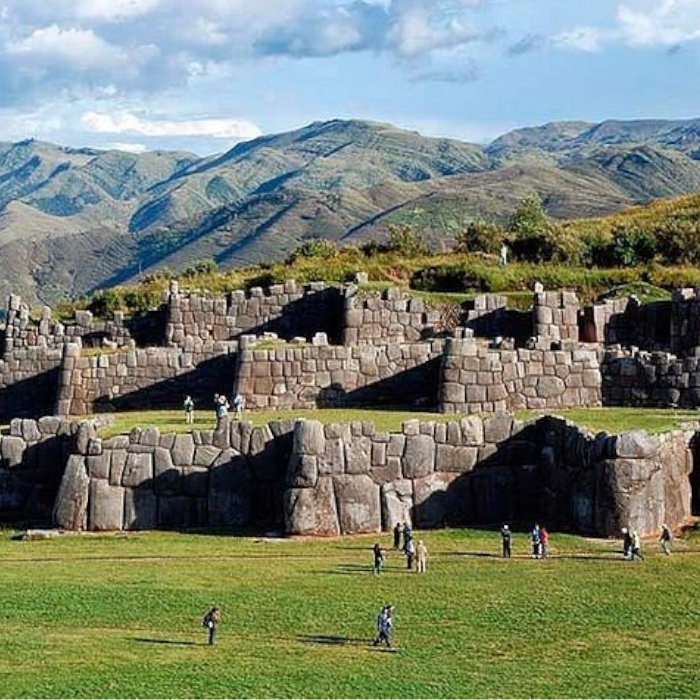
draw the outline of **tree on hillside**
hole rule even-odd
[[[498,224],[480,219],[471,222],[464,228],[455,234],[455,249],[461,252],[472,252],[497,253],[501,245],[505,238],[505,232]]]
[[[405,224],[389,225],[388,231],[389,235],[388,249],[392,251],[398,252],[405,257],[410,258],[424,255],[428,252],[428,248],[421,234],[415,231],[411,225]]]

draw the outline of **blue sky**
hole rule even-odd
[[[225,150],[239,140],[331,118],[361,118],[389,122],[427,134],[485,142],[512,128],[566,119],[686,118],[700,116],[700,0],[0,0],[0,141],[33,137],[65,144],[133,149],[183,148],[203,153]]]

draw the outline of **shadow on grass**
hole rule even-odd
[[[353,638],[334,635],[318,635],[298,635],[297,640],[307,644],[315,644],[341,646],[349,645],[350,646],[367,646],[371,644],[371,641],[365,638]]]
[[[151,644],[171,645],[178,646],[194,646],[207,645],[204,643],[199,643],[192,641],[183,641],[163,639],[145,638],[129,638],[133,641],[138,643]]]

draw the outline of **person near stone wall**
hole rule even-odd
[[[396,551],[400,549],[401,538],[402,528],[400,523],[397,523],[393,530],[393,547]]]
[[[641,551],[641,540],[639,535],[636,530],[632,532],[632,554],[631,558],[633,561],[635,556],[643,561],[644,557]]]
[[[541,557],[544,559],[548,557],[549,549],[549,534],[546,527],[542,526],[540,530],[540,549]]]
[[[187,395],[184,400],[183,404],[183,408],[185,412],[186,420],[187,424],[194,424],[194,411],[195,405],[193,400],[191,396]]]
[[[428,552],[427,548],[423,542],[423,540],[419,540],[416,549],[416,573],[425,573],[426,571],[427,556]]]
[[[532,557],[537,559],[541,559],[541,533],[540,529],[539,524],[536,523],[531,533],[532,551]]]
[[[207,612],[202,621],[203,626],[208,629],[208,645],[214,645],[218,625],[221,620],[221,613],[218,607],[212,606],[208,612]]]
[[[236,394],[233,398],[233,406],[236,420],[240,420],[242,418],[245,405],[245,399],[240,393],[236,393]]]
[[[403,533],[403,550],[406,554],[408,544],[412,539],[412,532],[409,523],[404,521],[402,535]]]
[[[628,529],[628,528],[623,527],[621,531],[623,536],[623,556],[625,560],[632,560],[632,552],[633,544],[632,537]]]
[[[416,548],[413,539],[409,539],[406,545],[405,551],[407,562],[407,569],[410,570],[413,568],[413,564]]]
[[[216,415],[217,423],[228,415],[229,408],[230,406],[228,400],[225,395],[215,394],[214,397],[214,403]]]
[[[502,558],[511,558],[511,546],[512,534],[508,524],[504,524],[501,529],[502,545]]]
[[[384,555],[379,543],[375,543],[373,550],[373,571],[374,575],[378,575],[380,572],[384,562]]]
[[[670,529],[665,522],[662,526],[661,534],[659,540],[661,544],[662,551],[667,555],[671,554],[672,533]]]

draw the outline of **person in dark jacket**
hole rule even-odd
[[[672,534],[670,529],[667,524],[663,523],[661,534],[659,539],[663,551],[666,555],[670,555],[671,553]]]
[[[373,574],[378,575],[384,562],[384,555],[378,542],[374,544],[373,551]]]
[[[376,625],[377,629],[377,635],[373,641],[373,645],[376,646],[382,642],[384,642],[388,648],[391,648],[391,638],[393,627],[392,613],[393,607],[392,605],[385,605],[382,608],[378,616]]]
[[[508,525],[505,523],[501,529],[502,545],[502,556],[505,558],[511,558],[511,544],[512,534],[510,529]]]
[[[402,534],[403,534],[403,551],[406,552],[409,543],[412,539],[413,535],[410,526],[407,522],[404,522]]]
[[[401,535],[402,531],[401,524],[397,523],[393,530],[393,547],[395,550],[399,550],[401,541]]]
[[[632,554],[633,544],[632,537],[628,529],[629,528],[622,528],[623,542],[623,555],[625,560],[632,560]]]
[[[208,629],[208,645],[214,645],[218,625],[221,620],[221,613],[218,607],[212,606],[208,612],[207,612],[202,621],[203,626]]]

